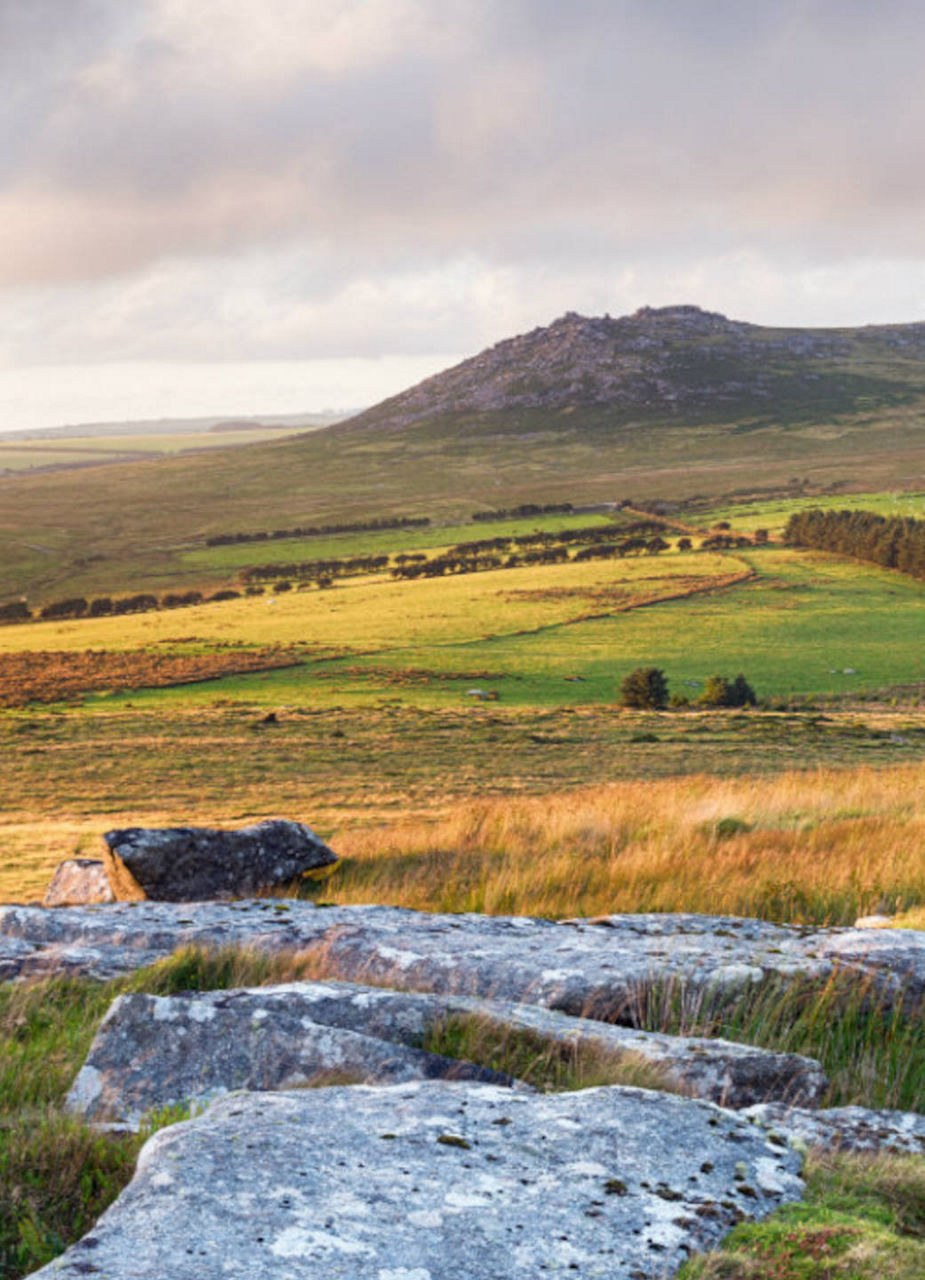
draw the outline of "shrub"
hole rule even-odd
[[[0,622],[17,622],[30,620],[32,615],[25,600],[19,600],[11,602],[0,607]]]
[[[626,676],[621,684],[621,699],[624,706],[640,709],[662,709],[667,705],[668,695],[668,683],[663,671],[654,667],[639,667]]]
[[[731,680],[724,676],[715,674],[707,678],[702,692],[697,700],[700,705],[718,707],[739,707],[755,705],[757,700],[754,692],[742,673]]]

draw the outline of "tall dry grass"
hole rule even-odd
[[[433,821],[401,822],[383,829],[344,832],[333,843],[345,862],[323,891],[324,899],[340,902],[379,901],[426,909],[565,916],[630,911],[683,911],[732,914],[809,923],[850,923],[859,915],[921,907],[925,900],[925,763],[883,769],[824,770],[722,779],[704,775],[654,781],[624,782],[541,796],[468,803]]]

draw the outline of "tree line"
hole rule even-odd
[[[395,517],[345,523],[338,523],[313,526],[304,526],[268,531],[225,533],[213,535],[206,539],[206,546],[211,547],[274,540],[317,537],[348,533],[382,531],[430,526],[430,517]]]
[[[656,534],[650,538],[634,537],[615,542],[598,542],[580,549],[571,558],[566,545],[552,545],[504,554],[499,546],[495,552],[471,548],[479,544],[463,544],[447,553],[422,562],[397,565],[390,570],[392,578],[409,579],[471,573],[497,569],[510,569],[530,565],[585,561],[592,559],[621,558],[629,554],[656,554],[669,548],[669,544]]]
[[[171,609],[238,598],[241,592],[225,588],[205,597],[200,591],[170,592],[159,597],[151,593],[140,593],[123,597],[102,596],[91,599],[82,596],[66,598],[50,602],[34,613],[25,600],[10,602],[0,607],[0,623],[27,622],[37,620],[57,620],[125,615],[162,609]]]
[[[893,568],[919,579],[925,579],[925,522],[908,517],[884,516],[865,510],[826,510],[811,508],[791,515],[785,530],[785,540],[789,545],[816,548],[850,556],[886,568]]]
[[[573,505],[567,501],[563,503],[538,505],[530,503],[507,509],[488,510],[472,513],[471,519],[475,522],[495,522],[508,519],[532,517],[540,515],[561,514],[569,514],[574,510]]]

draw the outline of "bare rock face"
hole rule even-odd
[[[279,1094],[233,1094],[216,1102],[203,1116],[158,1132],[143,1148],[134,1180],[84,1239],[35,1275],[72,1280],[92,1272],[112,1280],[244,1280],[329,1280],[336,1275],[361,1280],[529,1280],[550,1272],[633,1280],[671,1276],[690,1253],[716,1245],[737,1221],[764,1216],[802,1194],[798,1154],[760,1128],[710,1104],[637,1089],[603,1088],[544,1096],[479,1084],[429,1082],[373,1088],[360,1086]]]
[[[215,898],[244,897],[276,887],[289,885],[306,873],[333,865],[338,857],[306,825],[276,818],[231,832],[205,828],[127,829],[106,832],[106,870],[118,900],[144,899],[173,902],[207,901]]]
[[[771,1130],[784,1133],[792,1140],[796,1139],[806,1145],[847,1152],[887,1152],[925,1155],[925,1114],[887,1110],[873,1110],[857,1106],[824,1109],[815,1111],[785,1105],[779,1102],[768,1102],[752,1106],[742,1113]]]
[[[679,914],[606,916],[598,922],[559,923],[521,917],[434,914],[381,906],[318,907],[307,901],[261,901],[222,903],[127,902],[80,908],[0,907],[0,979],[66,972],[106,978],[137,969],[183,946],[245,946],[267,951],[316,949],[323,952],[331,973],[344,980],[542,1006],[574,1014],[633,1026],[645,992],[668,984],[678,996],[697,1002],[705,992],[734,991],[755,983],[827,979],[834,971],[856,973],[884,1007],[902,1004],[915,1011],[925,997],[925,930],[803,929],[746,919]]]
[[[106,874],[104,863],[100,860],[84,859],[68,859],[59,864],[48,887],[43,902],[44,907],[64,907],[116,902],[116,898]]]
[[[734,1107],[771,1099],[812,1104],[819,1101],[827,1080],[817,1062],[797,1055],[773,1053],[726,1041],[658,1035],[591,1022],[544,1010],[473,999],[444,997],[332,982],[305,982],[249,989],[204,992],[165,997],[136,994],[121,996],[112,1004],[68,1097],[68,1107],[89,1119],[136,1126],[146,1112],[179,1103],[199,1105],[233,1089],[272,1090],[300,1087],[321,1077],[346,1073],[356,1081],[397,1081],[420,1078],[503,1080],[500,1074],[423,1052],[418,1047],[428,1032],[452,1015],[470,1015],[505,1030],[527,1030],[550,1044],[590,1047],[657,1067],[669,1088]]]
[[[301,997],[300,984],[232,991],[214,991],[167,997],[129,993],[114,1000],[68,1096],[67,1107],[91,1121],[137,1127],[147,1112],[176,1104],[189,1104],[195,1111],[228,1092],[244,1089],[255,1091],[295,1089],[321,1084],[392,1083],[421,1079],[477,1080],[510,1086],[515,1082],[503,1073],[436,1055],[386,1037],[311,1018],[312,1000]]]

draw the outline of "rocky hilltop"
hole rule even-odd
[[[446,415],[468,415],[510,410],[605,408],[631,415],[672,415],[701,410],[766,413],[770,407],[797,402],[818,407],[825,400],[847,409],[894,398],[909,391],[910,382],[925,390],[925,323],[838,329],[771,328],[734,320],[689,304],[659,308],[645,307],[626,317],[586,317],[570,311],[551,324],[501,342],[361,414],[338,431],[374,426],[387,429]]]

